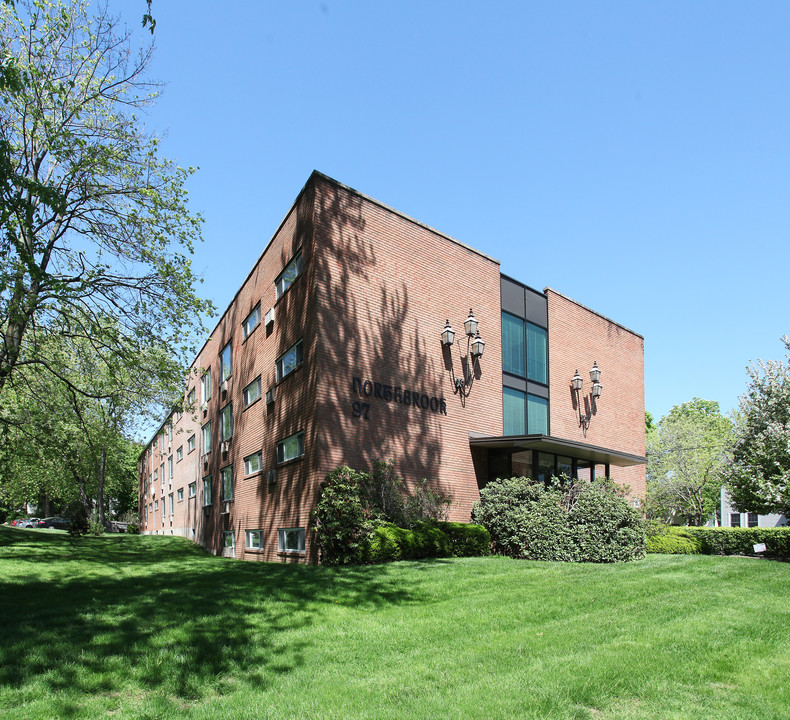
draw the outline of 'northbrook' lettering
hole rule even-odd
[[[399,403],[422,410],[427,410],[447,415],[446,399],[429,396],[416,390],[403,389],[399,386],[394,386],[377,382],[354,377],[352,384],[353,392],[360,396],[377,398],[389,402]]]

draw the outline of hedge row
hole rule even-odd
[[[401,560],[448,557],[454,556],[459,557],[485,555],[490,553],[490,537],[488,531],[478,525],[459,523],[441,522],[436,524],[421,523],[410,529],[405,529],[389,523],[381,524],[375,527],[369,538],[365,558],[369,563],[381,563]]]
[[[689,527],[684,529],[701,544],[701,554],[734,555],[756,555],[785,560],[790,560],[790,528],[757,528]],[[766,544],[766,552],[755,553],[753,548],[754,544]]]
[[[663,526],[651,522],[647,540],[647,551],[651,553],[738,555],[762,556],[785,560],[790,560],[790,528],[681,527]],[[765,544],[766,552],[754,553],[754,545]]]

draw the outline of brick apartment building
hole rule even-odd
[[[215,553],[255,560],[318,560],[307,525],[325,475],[340,464],[369,469],[374,459],[393,460],[397,471],[412,483],[425,478],[453,496],[451,520],[468,521],[480,488],[491,478],[515,475],[543,477],[564,472],[582,477],[604,474],[629,487],[635,504],[645,493],[644,378],[642,337],[553,290],[536,291],[503,274],[495,260],[315,171],[194,361],[186,392],[186,410],[167,419],[139,458],[141,531],[186,536]],[[479,326],[467,337],[464,324],[471,314]],[[598,385],[589,371],[594,365],[603,373]]]

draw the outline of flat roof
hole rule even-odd
[[[646,464],[648,458],[584,443],[540,434],[535,434],[519,436],[489,436],[473,433],[469,433],[469,446],[476,447],[498,449],[509,449],[515,452],[522,450],[536,450],[554,454],[569,455],[577,459],[588,460],[597,464],[606,464],[623,467]]]

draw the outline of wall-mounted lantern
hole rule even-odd
[[[593,366],[589,371],[590,379],[592,385],[589,395],[589,412],[582,412],[582,397],[583,379],[577,368],[575,375],[571,378],[571,388],[575,395],[577,405],[579,414],[579,425],[586,431],[589,427],[594,408],[597,400],[601,397],[602,391],[602,386],[600,383],[601,371],[598,367],[595,360]]]
[[[479,358],[484,354],[485,343],[481,337],[478,328],[478,322],[470,308],[469,314],[464,323],[464,331],[467,338],[467,348],[466,355],[461,357],[461,363],[463,370],[463,377],[456,377],[453,360],[450,350],[455,343],[455,332],[447,319],[441,334],[442,346],[448,349],[449,361],[453,379],[454,393],[460,394],[463,399],[468,396],[474,380],[475,363],[479,363]]]

